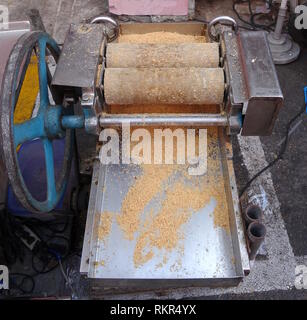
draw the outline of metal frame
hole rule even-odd
[[[222,33],[221,44],[222,61],[226,76],[227,85],[226,100],[225,102],[227,114],[229,115],[229,127],[230,133],[239,133],[242,127],[241,134],[248,136],[259,136],[270,135],[279,111],[283,104],[283,95],[279,83],[276,71],[269,47],[265,31],[248,31],[240,32],[236,35],[234,31],[226,31]],[[234,126],[232,122],[241,116],[241,126]]]

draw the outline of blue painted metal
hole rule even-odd
[[[28,141],[22,144],[18,152],[19,167],[25,182],[30,192],[35,195],[35,198],[39,201],[44,201],[47,196],[47,189],[44,187],[47,186],[47,176],[41,172],[45,172],[45,158],[43,145],[40,139]],[[60,212],[60,211],[67,212],[70,208],[70,203],[71,195],[74,189],[78,184],[76,167],[74,166],[74,162],[72,162],[72,168],[67,188],[64,195],[62,196],[57,205],[53,210]],[[7,194],[7,208],[10,213],[17,216],[38,217],[38,215],[34,215],[29,210],[25,209],[15,195],[11,186],[9,186]],[[59,178],[61,173],[63,161],[65,154],[65,138],[63,139],[56,139],[53,141],[54,163],[56,182]]]
[[[57,187],[55,178],[54,159],[52,143],[52,139],[62,137],[64,132],[61,127],[60,122],[60,117],[62,113],[62,106],[50,106],[49,97],[46,58],[46,49],[47,41],[49,46],[58,53],[60,52],[56,42],[45,34],[41,35],[38,40],[39,56],[38,62],[39,70],[39,77],[40,103],[37,116],[20,124],[13,125],[13,133],[14,143],[16,147],[21,144],[27,141],[39,138],[43,141],[45,162],[47,185],[47,199],[44,201],[37,201],[32,195],[28,194],[29,201],[38,211],[47,212],[54,208],[65,192],[67,182],[66,180],[62,186]]]
[[[61,124],[61,119],[63,112],[63,107],[59,105],[55,106],[48,106],[44,113],[44,124],[45,130],[49,139],[57,138],[61,138],[65,137],[65,132],[62,127]]]
[[[47,39],[45,37],[41,37],[38,42],[39,42],[39,77],[40,97],[40,105],[39,114],[43,113],[46,109],[49,104],[48,84],[47,79],[46,55],[46,43]]]
[[[19,146],[28,141],[36,139],[40,139],[43,144],[45,163],[47,189],[46,194],[46,200],[42,201],[35,198],[29,191],[22,177],[22,173],[18,164],[16,170],[20,178],[20,186],[18,190],[22,191],[30,206],[41,212],[47,212],[53,210],[64,194],[68,181],[68,176],[64,175],[59,186],[58,180],[55,176],[53,140],[63,138],[66,133],[66,129],[80,128],[84,127],[84,116],[78,116],[68,115],[73,111],[69,108],[65,108],[60,105],[55,106],[50,104],[49,97],[48,78],[46,56],[46,48],[52,49],[59,57],[60,51],[55,41],[45,33],[40,33],[35,43],[38,45],[39,86],[40,94],[39,109],[36,117],[19,124],[13,124],[14,108],[12,108],[11,116],[13,142],[15,147]],[[71,151],[73,144],[73,132],[68,137],[70,148]],[[18,77],[18,71],[14,76],[14,87],[17,87]],[[13,95],[12,104],[14,106],[18,98]],[[68,154],[64,154],[64,161],[70,161]],[[62,118],[65,125],[62,127]],[[28,54],[30,55],[33,49]]]
[[[43,140],[44,151],[45,155],[45,163],[47,179],[47,198],[46,203],[48,208],[47,209],[48,211],[54,208],[53,207],[57,202],[55,204],[55,199],[59,199],[57,194],[55,177],[54,160],[52,142],[47,138]]]
[[[71,116],[63,116],[61,119],[61,123],[63,128],[67,129],[71,129],[82,128],[84,127],[85,120],[85,116],[75,115]]]
[[[15,124],[13,129],[14,131],[14,142],[16,147],[21,144],[27,141],[37,138],[45,137],[46,135],[44,127],[44,121],[42,117],[41,116],[37,116],[20,124]]]
[[[240,126],[241,129],[243,125],[243,119],[242,114],[240,111],[238,114],[238,119]]]

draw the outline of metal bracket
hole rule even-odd
[[[98,16],[91,20],[91,24],[98,23],[109,23],[113,25],[114,29],[114,35],[111,37],[110,38],[108,34],[105,29],[105,35],[108,39],[108,42],[111,42],[118,38],[119,34],[119,26],[118,22],[114,19],[108,16]]]
[[[231,119],[232,116],[237,117],[241,115],[242,119],[242,135],[253,136],[261,136],[271,134],[276,118],[283,101],[283,97],[270,51],[265,31],[242,31],[236,35],[233,31],[225,31],[222,35],[221,44],[221,48],[227,84],[229,85],[229,92],[226,103],[226,109],[230,119],[230,127],[235,119]]]
[[[235,33],[237,34],[238,30],[238,26],[236,21],[232,18],[228,16],[219,16],[210,21],[208,25],[208,33],[209,37],[211,40],[216,42],[219,41],[219,35],[215,35],[212,33],[212,29],[217,23],[221,23],[223,21],[230,22],[233,28]]]
[[[97,135],[99,134],[100,128],[99,130],[98,115],[99,112],[95,112],[96,98],[94,91],[88,88],[82,90],[82,96],[80,100],[81,105],[85,120],[84,124],[85,126],[85,131],[90,134]]]

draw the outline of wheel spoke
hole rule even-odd
[[[37,138],[41,138],[45,137],[44,127],[44,123],[42,118],[40,117],[36,117],[22,123],[14,125],[14,139],[15,147],[27,141],[33,140],[33,139]]]
[[[41,111],[46,108],[49,103],[48,86],[48,77],[46,61],[46,41],[44,38],[40,38],[42,39],[39,39],[39,74],[40,94],[40,111]]]
[[[43,141],[45,158],[46,174],[47,182],[47,202],[48,206],[53,207],[57,200],[56,184],[55,177],[54,161],[53,150],[52,142],[48,139],[44,139]]]

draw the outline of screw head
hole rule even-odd
[[[89,95],[87,94],[83,94],[82,97],[83,102],[84,101],[88,101],[89,99]]]

